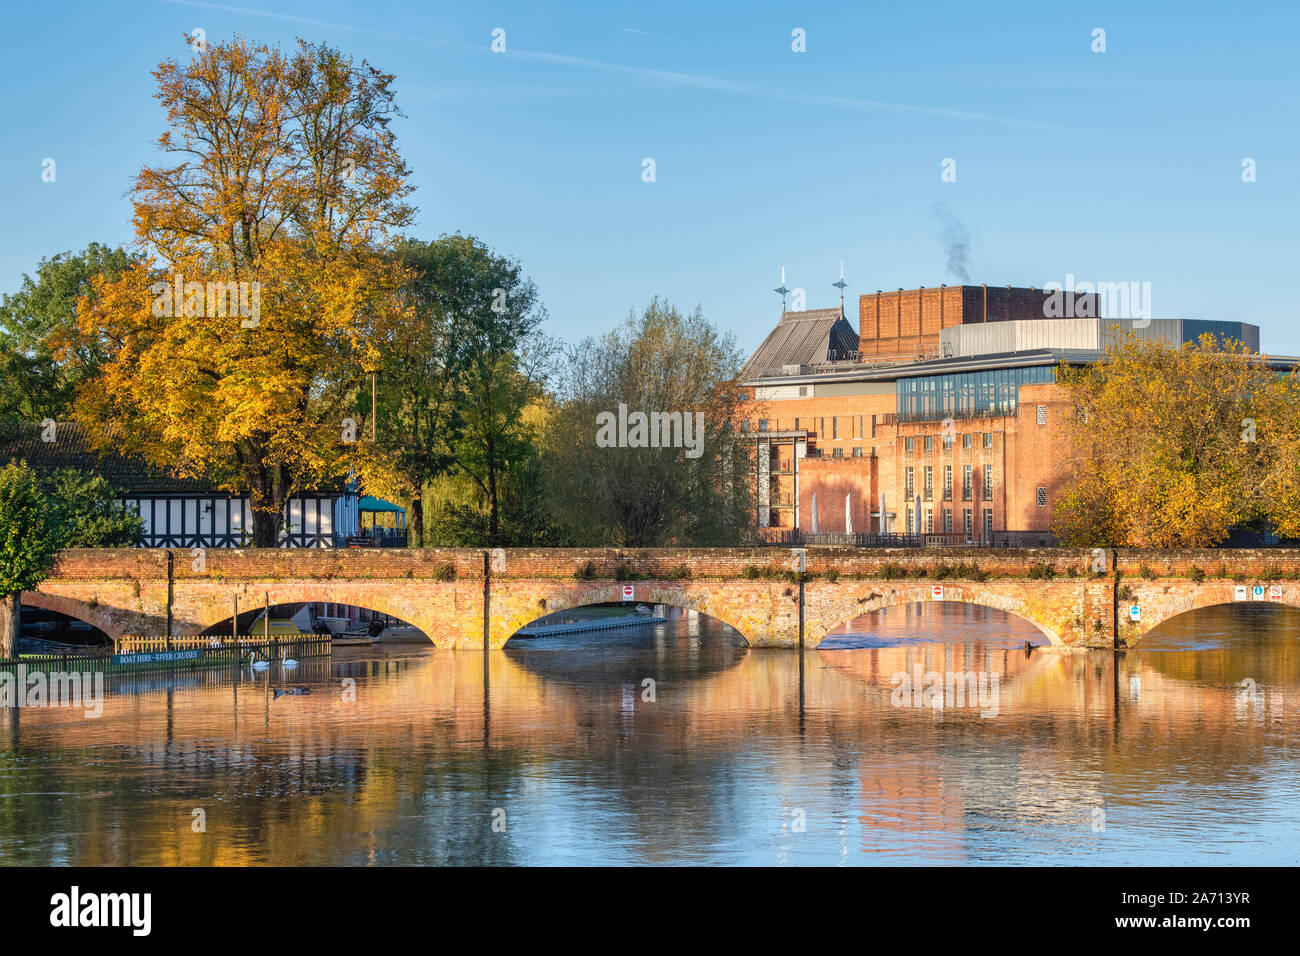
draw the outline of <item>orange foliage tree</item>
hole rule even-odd
[[[1074,452],[1070,481],[1054,510],[1053,531],[1068,546],[1207,547],[1224,541],[1232,527],[1271,526],[1283,535],[1300,534],[1300,391],[1295,374],[1281,375],[1238,342],[1219,342],[1212,334],[1174,348],[1127,334],[1111,342],[1102,361],[1080,369],[1062,368],[1057,376],[1078,409],[1071,426]]]
[[[165,62],[153,71],[168,124],[158,143],[170,162],[141,169],[132,192],[136,238],[146,258],[114,278],[102,278],[80,305],[77,333],[61,343],[68,355],[91,340],[106,360],[78,394],[76,414],[100,440],[187,475],[208,477],[224,490],[248,495],[253,511],[253,544],[275,546],[287,500],[302,488],[345,477],[365,428],[352,413],[381,343],[404,315],[399,293],[406,273],[387,251],[393,235],[410,221],[408,173],[389,123],[399,112],[390,87],[394,78],[325,46],[300,41],[292,54],[237,39],[200,50],[187,63]]]

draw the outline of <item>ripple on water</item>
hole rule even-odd
[[[449,653],[418,644],[347,649],[327,664],[303,663],[293,679],[312,693],[274,699],[266,680],[248,674],[113,688],[100,719],[71,719],[66,712],[24,710],[1,727],[0,780],[12,832],[0,831],[0,863],[406,864],[423,863],[1001,864],[1016,863],[1297,863],[1300,793],[1293,757],[1300,683],[1296,621],[1272,608],[1208,609],[1173,619],[1129,653],[1061,653],[1045,647],[1037,627],[1002,612],[963,605],[924,604],[852,621],[814,651],[753,650],[713,620],[698,616],[635,629],[513,643],[500,653]],[[984,677],[988,699],[901,694],[899,676],[950,672]],[[191,830],[194,810],[205,811],[206,832]]]

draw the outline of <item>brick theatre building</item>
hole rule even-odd
[[[740,383],[749,408],[745,437],[754,443],[757,494],[756,523],[769,537],[854,534],[923,536],[927,543],[1028,546],[1051,545],[1051,510],[1065,478],[1070,454],[1065,423],[1073,413],[1054,382],[1059,366],[1095,363],[1117,329],[1177,345],[1210,333],[1259,351],[1259,327],[1245,323],[1176,319],[1101,319],[1095,293],[1075,293],[1064,318],[1044,318],[1063,310],[1048,307],[1049,292],[1037,289],[962,285],[862,294],[855,323],[839,308],[786,312],[743,368]]]

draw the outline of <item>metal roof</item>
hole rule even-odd
[[[846,359],[856,354],[859,342],[858,334],[845,318],[839,308],[832,308],[783,313],[777,325],[741,369],[741,379],[781,374],[784,366],[800,366],[825,363],[832,354]]]
[[[743,385],[760,387],[781,384],[801,384],[858,381],[892,381],[901,378],[1042,365],[1060,365],[1064,360],[1075,366],[1098,361],[1105,354],[1100,351],[1045,349],[1028,352],[1018,352],[934,360],[887,366],[853,366],[845,363],[845,369],[808,374],[768,376],[741,381]]]
[[[772,375],[744,380],[739,384],[756,387],[837,382],[892,381],[905,378],[1068,363],[1077,366],[1092,364],[1105,358],[1105,351],[1081,349],[1040,349],[1035,350],[949,358],[889,366],[855,366],[845,362],[842,370],[794,375]],[[1265,356],[1261,358],[1269,368],[1279,371],[1288,371],[1300,365],[1300,358],[1292,356]]]

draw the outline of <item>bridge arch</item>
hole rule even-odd
[[[95,627],[116,644],[123,635],[139,632],[150,619],[144,615],[133,614],[107,605],[40,591],[23,591],[20,600],[21,606],[40,609],[65,615]]]
[[[313,603],[333,603],[353,606],[384,614],[402,621],[420,630],[439,648],[450,646],[455,635],[449,623],[436,617],[433,609],[404,598],[399,587],[360,587],[349,585],[331,586],[330,582],[312,582],[308,581],[262,586],[240,594],[240,617],[247,612],[260,612],[268,600],[272,609],[286,605]],[[194,617],[194,633],[204,633],[220,624],[230,622],[233,615],[233,604],[206,603]]]
[[[500,648],[519,629],[548,614],[596,604],[616,604],[624,601],[623,590],[626,585],[633,588],[632,602],[650,605],[662,604],[694,611],[720,621],[735,630],[748,646],[753,644],[742,609],[714,581],[699,585],[688,582],[660,582],[650,581],[620,582],[602,581],[580,582],[558,582],[540,593],[533,591],[525,592],[508,584],[499,590],[493,588],[490,629],[490,644]]]
[[[714,621],[730,629],[744,646],[749,646],[750,642],[740,630],[714,614],[675,603],[637,599],[635,604],[645,604],[652,607],[659,606],[681,611],[696,611],[700,618]],[[581,610],[585,608],[612,608],[622,603],[619,597],[610,602],[580,603],[565,607],[553,608],[523,625],[526,628],[534,625],[545,618],[571,610]],[[513,647],[518,633],[517,629],[507,637],[505,646]],[[662,619],[642,618],[637,619],[643,622]],[[593,616],[592,622],[597,624],[601,619]],[[578,630],[578,634],[584,633]]]
[[[835,625],[826,632],[818,646],[823,649],[830,649],[829,641],[833,642],[844,634],[857,632],[846,632],[841,630],[852,622],[864,619],[874,619],[881,624],[886,624],[883,615],[894,609],[906,610],[917,609],[964,608],[986,611],[999,612],[1024,625],[1024,634],[1053,644],[1052,633],[1042,624],[1023,614],[1010,609],[979,601],[969,600],[962,601],[946,600],[935,600],[909,602],[904,601],[883,605],[872,610],[856,613]],[[930,626],[946,626],[953,622],[946,620],[932,620]],[[892,632],[900,626],[897,622],[889,621],[888,625]],[[901,641],[897,646],[910,646],[908,641]],[[1017,642],[1022,636],[1017,634]]]
[[[1234,582],[1209,581],[1198,584],[1181,583],[1178,588],[1152,583],[1135,585],[1129,598],[1121,603],[1125,606],[1139,606],[1141,623],[1121,619],[1121,635],[1126,646],[1134,646],[1163,624],[1196,611],[1218,607],[1274,607],[1300,610],[1300,582],[1276,582],[1262,585],[1266,600],[1239,600],[1237,588],[1243,586]],[[1269,597],[1271,588],[1280,588],[1280,594],[1274,598]],[[1245,586],[1251,589],[1252,599],[1255,581]]]
[[[816,602],[816,613],[806,612],[805,641],[810,646],[819,646],[827,633],[858,617],[888,608],[917,604],[952,603],[980,606],[1003,611],[1031,624],[1053,645],[1062,646],[1060,608],[1048,602],[1032,600],[1021,591],[999,583],[963,582],[952,583],[946,581],[915,585],[887,584],[867,588],[867,593],[857,595],[831,592],[825,599]],[[942,596],[936,596],[935,587],[941,588]]]

